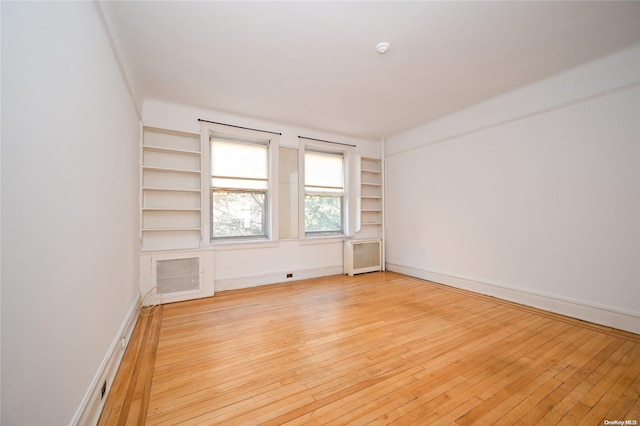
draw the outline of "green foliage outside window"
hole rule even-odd
[[[212,192],[212,205],[213,225],[212,234],[213,238],[244,237],[266,236],[265,199],[265,192],[223,191],[217,190]]]
[[[342,232],[342,197],[334,196],[307,195],[305,198],[305,233],[331,233]]]

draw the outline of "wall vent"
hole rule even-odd
[[[214,295],[214,277],[213,273],[214,261],[213,250],[178,250],[174,251],[157,251],[140,254],[140,291],[143,296],[142,305],[147,306],[212,296]]]
[[[166,294],[200,289],[200,274],[199,257],[187,258],[160,260],[156,261],[157,293]]]
[[[344,273],[352,276],[355,274],[382,270],[381,255],[381,240],[355,240],[345,242],[344,253]]]

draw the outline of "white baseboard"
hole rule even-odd
[[[634,333],[640,334],[640,317],[637,313],[625,311],[578,300],[574,300],[557,296],[520,289],[506,287],[498,284],[483,282],[472,278],[456,276],[451,274],[431,271],[415,267],[387,261],[386,266],[387,270],[430,281],[486,295],[532,307],[568,316],[593,323],[610,327]]]
[[[110,391],[115,375],[122,360],[126,348],[122,348],[122,337],[128,345],[136,323],[138,319],[138,309],[139,301],[136,299],[130,308],[125,318],[99,368],[94,378],[70,424],[74,426],[79,425],[93,425],[97,424],[105,402]],[[101,394],[102,386],[106,379],[107,386],[106,393],[102,399]]]
[[[333,275],[343,274],[344,270],[342,264],[318,268],[279,272],[264,274],[232,278],[215,278],[215,291],[233,290],[271,284],[321,277]],[[290,278],[286,278],[289,273],[294,275]]]

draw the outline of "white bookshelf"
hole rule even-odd
[[[141,149],[141,239],[143,251],[150,250],[177,249],[199,247],[201,228],[201,208],[202,160],[200,134],[180,132],[144,126]]]
[[[366,157],[361,157],[360,172],[360,230],[357,235],[357,239],[379,239],[382,237],[383,215],[383,178],[382,163],[381,159]]]

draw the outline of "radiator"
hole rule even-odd
[[[382,270],[381,247],[381,240],[355,240],[345,242],[344,253],[344,273],[351,276],[362,273]]]

